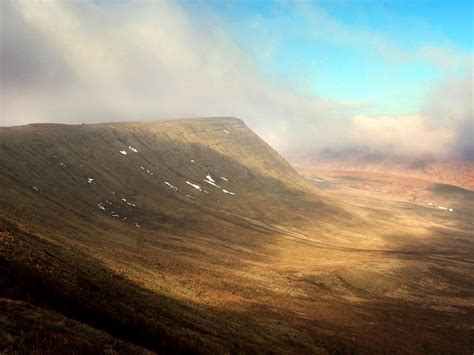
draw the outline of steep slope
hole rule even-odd
[[[215,210],[240,213],[266,221],[283,223],[288,217],[285,209],[266,204],[270,195],[288,204],[294,204],[293,195],[309,191],[313,200],[316,196],[316,190],[305,182],[278,154],[255,135],[238,119],[203,119],[166,122],[76,126],[54,125],[35,125],[1,129],[1,185],[10,187],[0,195],[0,205],[4,211],[12,211],[14,217],[44,226],[46,221],[51,228],[67,228],[70,220],[73,229],[80,223],[86,223],[88,228],[108,223],[118,228],[125,226],[150,228],[184,224],[197,224],[202,222],[192,216],[205,210],[211,215]]]
[[[1,296],[19,300],[54,311],[153,350],[186,349],[203,346],[219,349],[227,342],[221,339],[226,333],[215,319],[222,316],[197,310],[192,304],[210,279],[206,273],[214,273],[226,266],[260,258],[264,250],[272,244],[268,238],[275,233],[272,228],[301,228],[305,222],[314,224],[313,215],[317,213],[320,222],[332,224],[331,220],[350,220],[351,216],[298,175],[289,164],[238,119],[221,118],[117,124],[82,125],[78,126],[43,124],[4,128],[0,130],[0,202],[0,236]],[[208,270],[191,279],[200,286],[188,288],[182,284],[190,281],[190,271]],[[226,291],[214,291],[210,288],[212,302],[222,303]],[[244,338],[253,338],[250,331]],[[135,311],[146,308],[146,313]]]

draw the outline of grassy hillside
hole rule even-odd
[[[71,126],[47,124],[0,128],[0,266],[0,308],[6,311],[0,319],[0,351],[47,352],[216,352],[337,353],[386,351],[419,352],[430,350],[465,352],[472,345],[470,322],[473,306],[472,232],[459,224],[443,225],[443,219],[432,220],[417,210],[386,208],[339,199],[331,189],[321,188],[314,181],[303,178],[277,153],[236,118],[205,118],[201,119]],[[445,243],[447,230],[451,236],[450,244]]]

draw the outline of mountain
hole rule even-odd
[[[291,165],[237,118],[206,118],[165,121],[79,125],[38,124],[0,129],[0,352],[60,352],[190,353],[308,352],[315,353],[452,351],[461,353],[472,349],[470,321],[473,308],[472,231],[468,212],[431,211],[424,207],[389,204],[383,207],[355,203],[298,174]],[[441,188],[432,193],[465,197],[465,192]]]

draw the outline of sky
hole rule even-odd
[[[2,0],[0,4],[0,127],[38,122],[86,123],[118,121],[132,121],[207,116],[231,116],[240,118],[280,152],[317,151],[323,149],[363,148],[374,151],[407,156],[474,157],[473,118],[473,1],[370,1],[222,1],[210,0],[150,1],[104,0],[62,1]]]

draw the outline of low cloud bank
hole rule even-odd
[[[429,93],[425,99],[423,107],[418,114],[402,116],[355,116],[352,120],[352,127],[350,135],[351,144],[361,147],[365,147],[373,151],[387,152],[393,155],[403,155],[410,156],[417,155],[447,158],[454,156],[474,160],[473,85],[473,77],[472,66],[470,66],[463,75],[456,75],[445,80]]]

